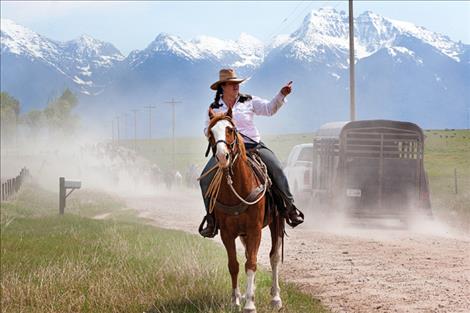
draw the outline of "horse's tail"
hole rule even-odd
[[[270,225],[271,235],[272,241],[272,245],[270,253],[270,257],[272,256],[275,251],[274,249],[278,246],[278,241],[281,240],[281,261],[283,264],[284,256],[284,245],[285,225],[285,221],[284,217],[280,214],[278,209],[276,208],[272,208],[271,215],[272,213],[272,219]]]
[[[282,242],[281,245],[281,263],[283,263],[284,259],[284,238],[286,233],[285,230],[285,219],[279,214],[278,213],[277,220],[279,224],[279,231],[281,235],[278,237],[281,237]]]

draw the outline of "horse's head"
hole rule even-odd
[[[214,113],[212,109],[209,109],[209,116],[210,120],[208,129],[209,143],[218,162],[219,167],[224,168],[228,167],[234,159],[236,154],[240,152],[240,157],[245,158],[245,151],[243,142],[232,120],[232,112],[230,108],[226,113]]]

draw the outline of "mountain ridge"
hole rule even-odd
[[[142,102],[151,102],[158,98],[178,96],[189,102],[179,114],[190,118],[197,114],[203,115],[212,95],[207,86],[216,79],[218,70],[223,67],[234,67],[241,77],[252,77],[244,86],[269,99],[286,80],[294,79],[295,93],[289,97],[301,108],[300,113],[289,105],[286,110],[290,117],[276,117],[275,120],[288,121],[303,131],[313,123],[296,123],[294,117],[301,119],[304,111],[315,120],[314,125],[333,119],[347,119],[349,50],[347,14],[329,8],[323,8],[306,14],[297,30],[287,35],[279,35],[266,45],[250,34],[242,33],[237,40],[225,40],[208,36],[199,36],[188,41],[176,35],[160,33],[144,49],[131,51],[126,57],[111,44],[86,35],[64,42],[49,39],[9,20],[2,19],[2,91],[7,91],[19,99],[26,109],[43,107],[53,92],[68,87],[80,94],[84,112],[122,110],[130,109],[137,98]],[[435,102],[452,99],[451,109],[461,113],[454,115],[456,125],[449,125],[450,117],[431,116],[434,121],[425,124],[448,127],[465,125],[462,114],[468,104],[468,90],[464,87],[470,83],[470,45],[454,42],[445,36],[407,22],[393,20],[367,10],[355,18],[355,42],[358,103],[385,118],[403,117],[410,110],[409,119],[423,121],[408,99],[412,99],[423,112],[428,107],[438,107]],[[309,99],[317,99],[325,110],[313,110],[307,106]],[[399,82],[404,80],[423,94],[413,95],[413,88]],[[381,102],[382,111],[371,106],[371,101]],[[376,95],[376,90],[383,90],[382,99]],[[390,106],[405,113],[390,112]],[[197,127],[188,127],[185,132],[192,132]],[[387,68],[390,72],[379,71],[380,67]],[[23,86],[31,86],[26,94]],[[42,75],[47,81],[37,81]],[[182,90],[186,82],[192,83]],[[9,78],[16,74],[16,81]],[[335,102],[334,107],[327,102]],[[114,103],[110,107],[104,103]],[[427,86],[420,86],[427,81]]]

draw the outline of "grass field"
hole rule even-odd
[[[206,164],[207,160],[204,155],[207,147],[207,140],[202,136],[191,138],[177,138],[175,141],[175,164],[176,168],[184,171],[189,165],[193,164],[197,165],[201,168]],[[172,140],[168,139],[158,139],[156,140],[138,140],[136,143],[138,153],[152,162],[157,164],[163,168],[170,168],[172,165]],[[294,145],[312,141],[313,134],[290,134],[288,135],[274,135],[263,137],[263,141],[276,153],[281,160],[286,160],[291,149]],[[127,148],[134,149],[134,141],[123,141],[121,144]]]
[[[435,215],[443,218],[459,228],[470,232],[470,130],[426,130],[424,165],[429,177],[432,206]],[[197,164],[201,170],[207,161],[204,155],[207,145],[206,139],[202,136],[198,138],[177,138],[175,145],[175,163],[177,168],[183,171],[191,164]],[[162,139],[150,141],[137,141],[138,152],[154,163],[158,164],[163,168],[171,167],[172,145],[171,140]],[[303,134],[293,134],[264,136],[263,141],[274,151],[281,161],[285,161],[293,146],[300,143],[313,142],[313,132]],[[457,173],[458,194],[455,194],[454,169]],[[134,142],[124,142],[123,145],[134,148]]]
[[[80,190],[68,202],[65,216],[58,216],[57,195],[43,190],[34,185],[25,185],[14,201],[1,203],[1,312],[198,312],[232,312],[230,305],[230,282],[227,268],[225,250],[218,244],[183,232],[159,229],[146,224],[144,220],[139,219],[118,200],[101,193]],[[291,284],[281,284],[283,299],[286,307],[283,312],[326,312],[319,302],[304,294]],[[269,303],[270,275],[264,271],[257,271],[257,298],[258,312],[270,312]],[[110,213],[110,219],[98,220],[90,218],[101,213]]]
[[[425,155],[424,164],[429,177],[432,205],[434,214],[445,219],[454,225],[470,233],[470,130],[428,130],[424,132],[426,136],[425,147]],[[457,194],[455,188],[455,171],[457,174]]]

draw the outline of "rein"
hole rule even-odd
[[[258,193],[257,192],[258,198],[252,201],[248,201],[251,195],[253,197],[253,192],[248,195],[246,199],[240,196],[234,187],[232,177],[230,173],[233,173],[233,167],[239,156],[240,152],[238,136],[238,132],[234,126],[235,134],[235,140],[230,144],[226,142],[226,140],[217,140],[214,145],[209,144],[206,153],[207,156],[211,147],[214,155],[217,144],[224,142],[232,153],[236,146],[237,150],[227,169],[221,169],[217,164],[199,177],[199,181],[217,168],[217,171],[214,176],[205,195],[204,196],[210,199],[209,204],[209,213],[212,213],[217,202],[217,199],[221,184],[223,175],[225,173],[227,179],[227,183],[233,193],[241,202],[234,207],[239,207],[242,202],[244,205],[240,211],[244,211],[246,207],[258,203],[265,195],[268,188],[269,178],[267,171],[267,167],[263,164],[262,166],[264,179],[264,184],[254,189],[258,189],[262,188],[262,192]],[[260,166],[260,162],[256,162]],[[221,206],[228,207],[223,205]]]
[[[265,194],[267,190],[268,180],[266,179],[264,184],[260,186],[262,186],[263,190],[258,198],[254,201],[250,202],[244,199],[238,194],[233,186],[233,183],[232,178],[229,171],[228,170],[226,174],[227,176],[227,182],[232,191],[237,198],[243,203],[247,205],[253,205],[257,203],[262,199]],[[267,168],[268,167],[264,166],[264,171],[263,173],[265,178],[268,178]],[[233,162],[234,163],[235,162],[235,158]]]

